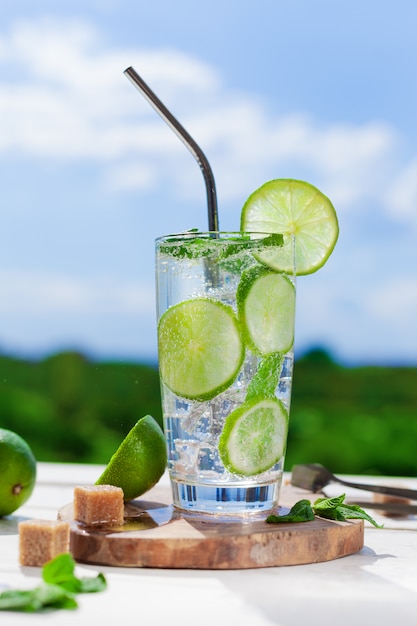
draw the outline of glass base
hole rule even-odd
[[[268,513],[277,506],[280,487],[280,480],[263,484],[262,483],[248,486],[238,485],[212,485],[181,482],[171,479],[174,506],[182,511],[226,516],[239,516],[264,512]]]

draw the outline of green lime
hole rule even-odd
[[[164,313],[158,324],[158,346],[160,375],[163,382],[172,392],[181,397],[202,401],[211,399],[230,386],[236,377],[244,359],[244,346],[240,336],[240,329],[237,317],[231,306],[206,298],[194,298],[173,306]]]
[[[337,240],[339,230],[337,216],[332,204],[326,196],[311,184],[301,181],[289,179],[277,179],[267,182],[249,196],[242,209],[241,220],[241,231],[283,233],[285,240],[282,249],[276,248],[259,253],[258,259],[275,270],[293,273],[294,259],[296,274],[301,275],[313,273],[323,266],[333,250]]]
[[[286,275],[271,271],[263,266],[256,266],[243,273],[237,292],[237,302],[239,318],[241,322],[246,343],[254,352],[260,355],[267,355],[280,352],[285,353],[292,347],[294,339],[295,307],[295,289],[293,284]]]
[[[0,428],[0,517],[11,514],[26,502],[31,495],[35,485],[36,475],[36,460],[28,443],[20,436],[12,431]]]
[[[273,467],[284,456],[287,435],[288,421],[288,414],[280,401],[276,398],[261,399],[255,397],[248,400],[235,410],[227,418],[219,442],[219,453],[225,467],[234,474],[249,476],[259,474]]]
[[[141,495],[153,487],[159,480],[164,473],[167,461],[167,455],[164,435],[160,427],[153,417],[149,415],[140,418],[123,440],[111,458],[106,468],[96,482],[97,485],[104,484],[116,486],[123,489],[125,502],[131,500]]]

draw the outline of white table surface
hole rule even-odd
[[[105,592],[78,595],[79,608],[74,611],[63,610],[40,614],[0,612],[0,623],[7,626],[60,625],[94,626],[100,624],[155,626],[311,626],[370,626],[417,625],[417,516],[404,520],[390,520],[369,511],[376,518],[386,524],[382,531],[365,524],[365,547],[359,553],[326,563],[260,569],[223,571],[120,568],[77,564],[77,576],[88,576],[103,572],[109,582]],[[21,567],[18,562],[18,521],[29,518],[56,519],[58,509],[72,500],[74,485],[94,483],[102,470],[101,466],[38,463],[38,475],[36,487],[29,501],[13,515],[0,521],[0,591],[10,588],[21,589],[37,586],[40,579],[40,568]],[[400,482],[417,489],[417,480],[408,479]]]

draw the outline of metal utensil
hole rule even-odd
[[[364,509],[373,509],[378,511],[387,516],[398,517],[405,517],[417,514],[417,505],[409,504],[406,499],[405,503],[397,502],[385,502],[381,503],[359,499],[351,497],[346,500],[346,504],[352,504],[357,505]]]
[[[357,483],[343,480],[335,476],[326,468],[319,464],[302,464],[293,466],[292,470],[291,483],[293,485],[313,492],[317,492],[327,485],[335,482],[350,487],[363,490],[406,498],[413,500],[417,500],[417,490],[398,487],[394,487],[370,484]],[[383,508],[383,503],[380,508]]]

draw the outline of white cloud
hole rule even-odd
[[[375,284],[375,277],[368,276],[366,281],[355,271],[351,277],[349,268],[344,275],[339,271],[339,280],[326,279],[326,272],[299,280],[297,299],[296,349],[302,351],[313,345],[319,345],[335,351],[335,357],[354,363],[363,362],[416,363],[415,321],[417,317],[417,280],[415,276],[400,278],[379,276],[378,285]]]
[[[385,200],[385,205],[387,210],[396,221],[412,222],[417,230],[417,158],[415,158],[397,177],[389,188]]]
[[[115,76],[119,76],[126,65],[127,60],[138,60],[145,73],[151,72],[153,80],[189,89],[210,91],[217,86],[218,77],[212,68],[176,50],[147,50],[137,49],[109,50],[94,26],[82,20],[46,17],[31,21],[17,21],[10,31],[0,39],[0,59],[7,60],[22,66],[22,70],[31,71],[34,78],[49,81],[54,85],[61,85],[83,97],[96,93],[105,92],[110,96]],[[110,98],[111,103],[115,103],[115,98]]]
[[[111,49],[92,25],[80,20],[58,20],[50,17],[34,21],[18,22],[0,38],[0,62],[7,63],[16,71],[12,79],[0,81],[0,155],[9,153],[62,160],[85,159],[104,165],[103,176],[109,186],[148,189],[161,183],[161,172],[168,172],[177,185],[188,191],[190,185],[184,159],[184,148],[139,94],[132,93],[132,87],[122,73],[129,64],[136,66],[155,91],[159,93],[215,163],[219,189],[225,200],[236,198],[243,181],[256,181],[266,172],[280,172],[290,165],[295,170],[312,172],[340,210],[357,205],[360,199],[373,197],[382,205],[387,186],[386,172],[398,147],[398,138],[394,129],[383,123],[321,125],[306,115],[288,115],[272,118],[262,101],[249,94],[230,92],[223,84],[218,72],[200,61],[177,50]],[[415,164],[398,177],[397,185],[402,189],[402,194],[392,189],[404,218],[411,219],[409,209],[417,193],[413,175]],[[137,162],[147,164],[134,175]],[[171,167],[161,167],[161,161],[170,163]]]
[[[111,160],[134,153],[160,152],[174,146],[174,150],[181,149],[161,123],[157,124],[148,105],[133,94],[122,72],[131,61],[137,62],[144,74],[149,76],[155,85],[164,85],[164,92],[178,97],[183,93],[197,92],[200,96],[216,88],[218,77],[212,69],[202,63],[175,50],[139,50],[107,51],[94,28],[80,21],[65,21],[45,18],[35,22],[18,22],[11,31],[0,39],[0,61],[11,63],[15,70],[13,80],[0,82],[0,108],[1,130],[0,151],[66,159],[83,158],[98,160]]]
[[[5,315],[17,312],[25,311],[31,314],[48,314],[60,312],[68,314],[114,313],[121,314],[155,314],[155,294],[152,286],[135,283],[122,283],[117,279],[107,276],[91,279],[79,278],[59,273],[24,270],[11,270],[9,271],[0,271],[0,314]]]
[[[384,282],[382,286],[370,289],[368,294],[364,299],[365,308],[372,314],[374,318],[390,324],[393,329],[397,329],[400,323],[402,326],[410,324],[409,329],[414,328],[417,318],[417,278],[413,276],[409,277],[399,277],[390,279]],[[414,332],[410,339],[414,339]]]
[[[135,161],[131,160],[128,164],[124,164],[120,166],[113,166],[108,173],[107,184],[111,189],[136,189],[134,188],[148,189],[152,188],[158,181],[158,175],[156,167],[151,166],[149,163],[143,161]]]

